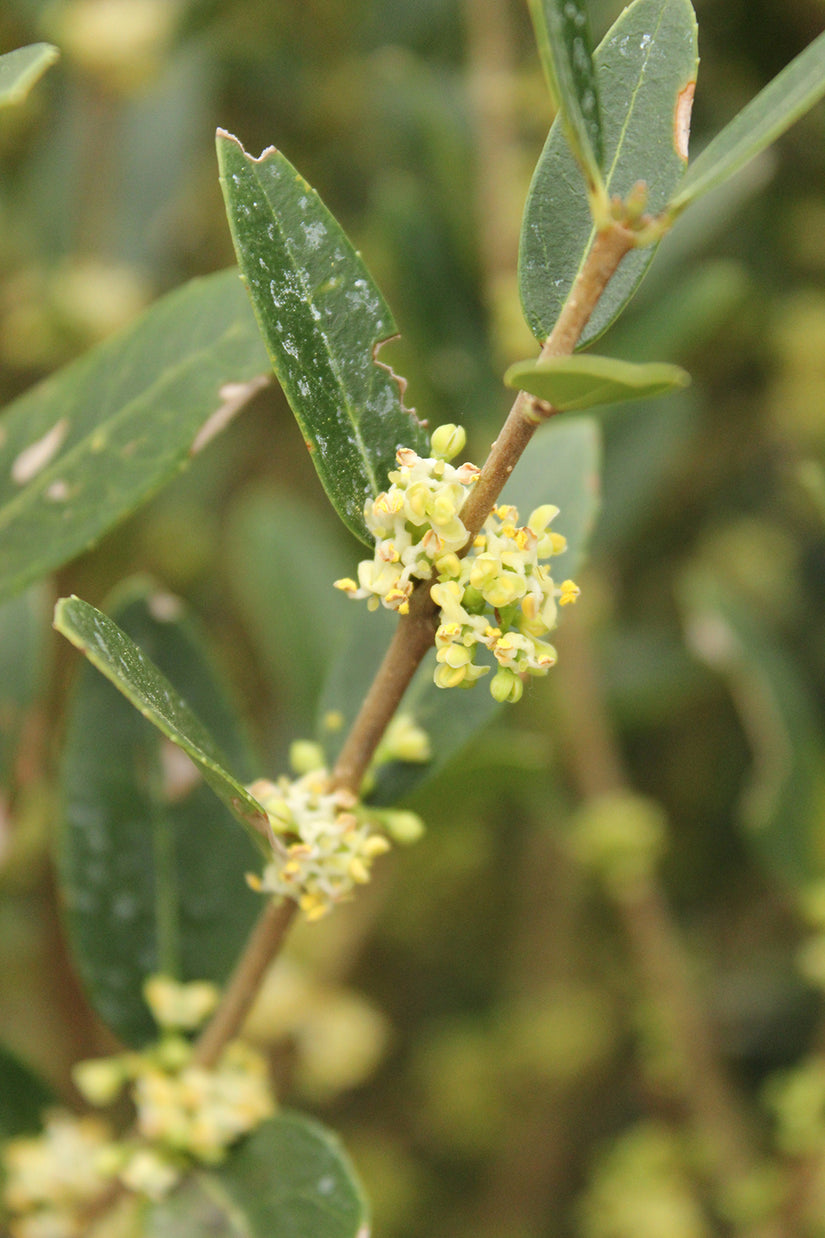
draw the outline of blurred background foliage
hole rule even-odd
[[[307,1106],[341,1131],[365,1179],[383,1238],[659,1238],[750,1232],[749,1211],[783,1187],[772,1141],[811,1166],[807,1206],[820,1211],[825,1108],[817,1087],[777,1083],[822,1043],[825,732],[825,112],[820,105],[760,164],[692,210],[663,246],[643,287],[600,351],[685,364],[695,376],[690,391],[604,416],[603,505],[576,611],[559,633],[560,666],[414,798],[431,829],[419,847],[395,857],[356,904],[297,934],[257,1008],[252,1031],[271,1045],[285,1103]],[[48,38],[63,56],[22,108],[5,111],[0,128],[0,392],[6,401],[131,318],[163,290],[232,262],[212,147],[217,124],[235,132],[252,153],[275,142],[315,186],[364,251],[404,333],[392,353],[421,415],[468,426],[471,458],[481,459],[510,402],[499,378],[505,365],[535,352],[518,308],[515,274],[520,209],[551,117],[524,5],[509,0],[10,0],[0,10],[1,49]],[[283,397],[271,389],[179,481],[53,580],[0,609],[0,1039],[69,1098],[68,1064],[110,1046],[85,1005],[63,943],[49,858],[66,693],[77,659],[48,632],[52,597],[74,591],[97,605],[127,573],[147,571],[192,604],[272,775],[281,767],[292,706],[308,716],[300,682],[321,682],[327,598],[295,607],[252,567],[273,519],[300,539],[308,504],[338,576],[351,569],[356,551],[326,506]],[[692,140],[696,150],[825,25],[822,0],[698,0],[701,64]],[[591,4],[597,38],[619,12],[616,0]],[[281,658],[261,618],[272,613]],[[809,1141],[793,1137],[808,1107]]]

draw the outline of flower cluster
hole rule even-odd
[[[438,687],[468,687],[491,669],[474,661],[480,646],[491,652],[498,668],[491,682],[491,694],[499,701],[516,701],[522,697],[524,678],[545,674],[556,661],[556,650],[544,639],[556,624],[557,606],[574,602],[580,591],[571,579],[556,585],[543,561],[566,550],[565,538],[548,530],[559,509],[549,504],[536,508],[521,528],[518,510],[509,504],[496,507],[463,557],[469,534],[460,517],[461,508],[480,470],[467,462],[457,470],[446,462],[463,449],[467,437],[459,426],[443,425],[431,437],[432,457],[422,458],[408,448],[397,452],[399,469],[389,474],[391,486],[365,507],[365,520],[377,540],[373,559],[360,562],[357,582],[347,577],[334,583],[352,598],[367,598],[371,609],[381,605],[405,614],[416,582],[434,579],[430,592],[442,615],[436,637],[437,665],[434,678]]]
[[[41,1135],[10,1140],[1,1153],[6,1177],[3,1202],[11,1217],[9,1231],[13,1238],[77,1238],[86,1233],[89,1214],[104,1203],[115,1182],[151,1199],[162,1199],[194,1163],[215,1164],[223,1160],[231,1144],[272,1115],[274,1108],[265,1058],[240,1040],[228,1044],[214,1069],[197,1065],[192,1044],[180,1033],[195,1030],[217,1004],[217,989],[204,982],[181,984],[157,975],[146,982],[145,997],[162,1031],[159,1041],[145,1050],[78,1063],[73,1073],[77,1088],[91,1104],[100,1107],[109,1105],[126,1089],[137,1113],[133,1130],[120,1139],[98,1116],[78,1116],[58,1110],[48,1114]]]
[[[543,638],[556,626],[557,606],[573,602],[580,591],[571,579],[557,586],[541,561],[566,549],[565,538],[547,529],[559,509],[548,504],[535,509],[524,527],[518,526],[519,512],[512,504],[495,507],[466,557],[446,556],[438,563],[439,576],[430,593],[442,613],[436,636],[436,685],[440,687],[470,686],[491,668],[473,661],[480,646],[492,652],[498,668],[491,682],[491,692],[497,701],[518,701],[522,695],[524,677],[545,674],[556,662],[556,650]]]
[[[396,455],[399,468],[389,474],[390,488],[365,505],[365,520],[376,541],[374,559],[359,562],[357,582],[349,578],[337,580],[334,585],[353,598],[368,598],[369,609],[376,609],[379,604],[403,614],[408,612],[410,596],[416,582],[431,579],[434,564],[444,555],[454,554],[465,545],[469,535],[458,514],[480,470],[468,462],[457,468],[447,463],[463,449],[467,437],[460,427],[445,425],[438,428],[431,437],[432,457],[420,457],[410,448],[400,448]]]
[[[12,1139],[2,1150],[2,1164],[5,1178],[2,1203],[9,1216],[9,1233],[14,1238],[81,1238],[86,1231],[84,1215],[106,1197],[111,1185],[111,1175],[101,1166],[111,1145],[112,1134],[107,1123],[92,1115],[80,1117],[61,1110],[52,1110],[45,1115],[44,1128],[39,1135]]]
[[[369,882],[373,861],[391,848],[388,836],[402,843],[415,841],[423,831],[423,824],[414,813],[366,807],[354,793],[344,788],[330,789],[330,778],[321,749],[305,741],[293,745],[291,759],[301,776],[293,779],[283,775],[275,782],[260,778],[248,788],[268,814],[273,858],[260,877],[251,874],[246,878],[253,889],[295,901],[309,920],[319,920],[338,903],[351,899],[356,886]],[[430,750],[425,735],[405,716],[398,716],[395,730],[389,728],[379,755],[382,761],[393,759],[428,760]]]

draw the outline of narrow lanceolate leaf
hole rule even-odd
[[[260,899],[247,886],[244,875],[260,865],[255,849],[190,761],[91,665],[82,666],[69,701],[61,774],[62,811],[56,836],[56,861],[64,919],[75,965],[95,1011],[121,1041],[136,1047],[157,1034],[143,998],[143,984],[148,974],[162,972],[184,981],[202,979],[224,984],[260,911]],[[253,774],[240,730],[202,643],[179,600],[140,579],[120,587],[109,603],[118,623],[171,678],[245,778]]]
[[[625,198],[639,181],[647,187],[647,207],[654,215],[664,209],[676,191],[685,173],[690,112],[698,64],[695,15],[689,0],[634,0],[613,25],[594,55],[601,107],[604,144],[604,176],[607,193]],[[519,262],[520,293],[525,316],[536,337],[543,342],[552,330],[593,242],[594,233],[588,200],[558,117],[553,125],[533,177],[523,218]],[[632,250],[623,260],[582,333],[581,345],[599,336],[627,304],[653,256],[653,246]]]
[[[271,147],[257,159],[247,155],[236,138],[219,130],[217,148],[227,212],[239,262],[276,373],[302,431],[320,479],[341,519],[364,544],[374,544],[364,522],[364,503],[385,489],[398,446],[406,445],[426,454],[427,439],[422,427],[402,404],[402,383],[378,357],[379,345],[397,332],[392,316],[360,257],[322,201],[280,152]]]
[[[680,191],[673,200],[672,213],[678,213],[695,199],[729,178],[772,143],[817,102],[825,96],[825,33],[823,33],[778,74],[710,143],[690,165]]]
[[[204,444],[228,422],[263,383],[271,367],[236,270],[193,281],[160,300],[134,324],[13,402],[0,419],[0,601],[84,550],[174,476]]]
[[[282,1113],[266,1123],[240,1144],[219,1168],[194,1172],[162,1203],[148,1205],[140,1234],[157,1238],[204,1238],[208,1234],[221,1238],[369,1238],[369,1210],[361,1188],[337,1137],[315,1121],[297,1113]]]
[[[597,406],[657,395],[688,385],[690,378],[686,371],[675,365],[664,363],[635,364],[601,356],[581,354],[576,356],[554,357],[539,361],[527,361],[513,364],[504,375],[504,383],[514,389],[521,389],[553,406],[558,411],[579,411]]]
[[[50,44],[41,42],[17,49],[0,56],[0,107],[19,103],[25,98],[31,88],[43,74],[59,57],[59,50]]]
[[[587,11],[581,0],[528,0],[543,67],[552,96],[561,114],[568,142],[591,188],[601,184],[604,152],[597,81],[592,56],[592,48]]]
[[[250,829],[253,839],[259,839],[259,829],[266,821],[266,813],[245,788],[225,767],[225,761],[201,722],[186,702],[152,662],[111,619],[77,597],[62,598],[56,605],[54,625],[73,644],[123,693],[136,709],[189,757],[200,770],[206,782],[237,818]]]

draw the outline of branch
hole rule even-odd
[[[429,581],[423,581],[413,590],[409,614],[401,618],[393,640],[349,734],[332,775],[332,785],[357,792],[373,754],[418,667],[434,641],[437,608],[430,598]],[[459,515],[469,534],[461,554],[466,554],[494,506],[506,482],[539,425],[555,413],[550,406],[520,391]],[[617,266],[634,244],[632,234],[618,224],[613,224],[597,236],[551,334],[541,350],[541,358],[570,354]]]

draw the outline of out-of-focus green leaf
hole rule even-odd
[[[29,711],[43,686],[50,636],[51,595],[41,583],[0,605],[0,787],[7,787],[13,780],[13,770],[23,727]]]
[[[188,284],[156,302],[137,322],[13,402],[0,420],[0,600],[82,551],[173,477],[208,440],[222,429],[257,390],[271,367],[236,271],[226,271]]]
[[[665,363],[637,364],[589,354],[514,363],[503,376],[505,384],[516,389],[521,389],[550,404],[559,411],[581,410],[655,395],[686,386],[690,380],[689,375],[678,366]]]
[[[30,89],[50,66],[59,58],[59,49],[50,44],[41,42],[17,49],[0,56],[0,107],[16,104],[24,100]]]
[[[12,1138],[18,1135],[37,1132],[41,1124],[42,1111],[55,1101],[54,1094],[47,1085],[4,1046],[0,1044],[0,1140]]]
[[[198,766],[206,782],[239,820],[255,835],[256,827],[266,821],[266,813],[239,781],[226,769],[226,762],[210,735],[188,704],[153,663],[111,619],[77,597],[62,598],[56,605],[54,627],[86,655],[89,661],[111,681],[133,706]]]
[[[617,416],[607,415],[604,419],[605,450],[602,477],[602,508],[593,539],[593,553],[596,558],[615,556],[620,547],[629,543],[656,522],[668,483],[677,475],[699,432],[700,412],[693,391],[675,392],[669,399],[667,415],[663,416],[656,406],[644,402],[626,405]]]
[[[317,472],[336,511],[350,530],[368,546],[373,543],[364,521],[364,503],[385,489],[398,446],[406,445],[426,454],[427,438],[422,426],[402,405],[402,382],[376,358],[379,345],[397,332],[392,316],[361,258],[316,193],[279,151],[269,148],[258,159],[248,156],[236,138],[219,130],[217,145],[222,187],[237,255],[276,373],[305,438]]]
[[[214,1171],[193,1173],[166,1201],[149,1207],[141,1233],[152,1238],[203,1238],[206,1233],[220,1238],[369,1238],[369,1209],[355,1174],[337,1138],[315,1121],[296,1113],[282,1113],[256,1130]]]
[[[568,142],[590,186],[601,185],[604,152],[597,82],[592,57],[592,47],[587,10],[581,0],[528,0],[543,67],[551,94],[562,116]]]
[[[561,580],[574,575],[584,553],[598,507],[600,448],[599,428],[592,420],[584,418],[550,424],[539,431],[504,491],[502,500],[517,505],[522,520],[537,506],[550,502],[561,508],[552,528],[567,537],[567,551],[551,561],[554,579]],[[380,771],[375,796],[376,801],[392,804],[446,763],[501,706],[492,699],[486,678],[469,689],[439,690],[432,681],[433,661],[430,655],[419,669],[399,708],[425,729],[431,740],[433,759],[428,765],[396,764]],[[334,756],[341,731],[330,735],[323,725],[326,716],[341,714],[345,731],[354,718],[382,656],[396,617],[383,609],[365,616],[332,668],[322,696],[319,731]],[[374,639],[365,640],[365,634],[375,625]]]
[[[64,810],[57,845],[58,871],[70,943],[80,973],[96,1011],[124,1042],[136,1045],[157,1034],[141,993],[146,975],[161,971],[184,980],[205,979],[223,984],[260,909],[260,899],[246,886],[245,873],[259,865],[257,853],[201,778],[199,770],[91,666],[83,666],[69,708],[62,775]],[[177,599],[139,580],[121,589],[112,606],[119,622],[173,679],[239,769],[248,777],[251,765],[239,728],[202,646]],[[179,698],[164,703],[164,712],[183,725]],[[149,685],[156,701],[159,689],[156,672]],[[112,637],[103,629],[111,656]],[[88,640],[89,620],[81,615]]]
[[[693,354],[704,345],[719,338],[753,293],[753,286],[742,263],[727,259],[713,259],[695,264],[690,270],[673,272],[670,285],[654,301],[649,298],[647,285],[634,306],[633,313],[625,316],[609,334],[610,352],[622,358],[644,358],[670,354],[682,359]],[[653,271],[648,282],[653,282]]]
[[[698,64],[695,15],[689,0],[635,0],[616,21],[594,55],[602,111],[605,181],[608,193],[625,198],[639,181],[646,184],[648,208],[655,214],[664,208],[682,180],[686,164],[686,128]],[[527,323],[541,342],[550,334],[594,238],[593,224],[581,180],[558,119],[553,125],[533,177],[523,218],[519,263],[520,292]],[[650,246],[631,251],[623,260],[582,333],[582,345],[596,338],[625,307],[652,258],[654,249]]]
[[[825,96],[825,32],[792,61],[718,134],[689,166],[682,186],[672,203],[672,212],[676,214],[686,208],[694,200],[728,179],[782,135],[793,123]]]
[[[747,841],[774,877],[797,889],[823,877],[823,860],[820,833],[822,801],[822,742],[815,705],[797,667],[762,624],[728,588],[708,575],[695,573],[684,582],[682,592],[689,644],[696,655],[724,678],[752,752],[752,771],[739,804]]]
[[[311,732],[322,681],[343,634],[357,618],[355,607],[332,583],[348,572],[353,546],[349,538],[336,542],[316,510],[295,495],[260,492],[243,497],[232,513],[229,528],[229,569],[234,591],[257,650],[270,675],[280,704],[288,708],[292,739]],[[307,617],[323,614],[324,623],[307,622]]]

